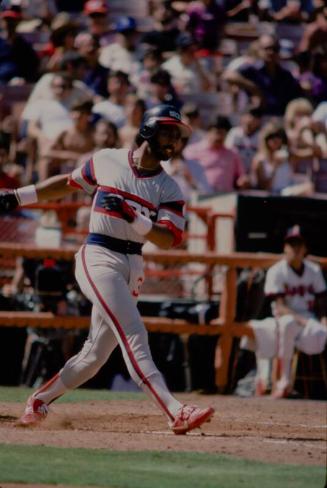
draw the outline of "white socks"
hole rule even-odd
[[[68,390],[62,381],[60,375],[58,374],[50,380],[38,390],[33,394],[33,397],[41,400],[48,405],[53,401],[64,394]]]

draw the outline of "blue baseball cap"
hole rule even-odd
[[[116,32],[121,33],[132,31],[135,31],[137,27],[136,20],[132,17],[126,16],[122,16],[118,18],[116,22],[115,27]]]

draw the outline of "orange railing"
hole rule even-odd
[[[205,255],[191,254],[184,251],[168,251],[166,252],[157,252],[145,253],[144,258],[147,263],[155,263],[161,265],[187,265],[191,263],[200,263],[210,267],[221,266],[226,270],[224,277],[224,284],[219,309],[218,319],[212,321],[208,324],[193,325],[184,320],[153,317],[145,317],[144,321],[149,331],[156,332],[173,332],[179,334],[219,335],[220,339],[218,343],[215,366],[216,370],[216,383],[222,393],[228,387],[229,367],[233,338],[251,334],[248,324],[235,322],[236,308],[236,291],[237,269],[244,268],[261,268],[266,269],[280,259],[280,255],[268,254],[235,253],[226,255],[220,255],[210,252]],[[48,313],[42,314],[22,312],[6,312],[0,312],[0,326],[18,326],[82,328],[88,327],[90,320],[86,317],[56,317]],[[48,257],[65,260],[72,260],[77,249],[74,245],[56,249],[36,248],[32,245],[24,245],[12,243],[0,243],[0,257],[13,258],[20,256],[37,259]],[[313,257],[322,267],[327,268],[327,258],[321,258]]]

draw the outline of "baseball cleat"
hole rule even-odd
[[[28,427],[33,426],[45,419],[48,413],[48,406],[42,400],[35,398],[32,395],[28,400],[25,409],[24,414],[20,418],[18,422],[19,425]]]
[[[255,384],[255,395],[256,397],[263,396],[267,393],[267,387],[265,383],[262,379],[258,379]]]
[[[171,429],[176,435],[180,435],[185,434],[190,431],[201,426],[204,422],[209,422],[214,413],[214,409],[212,407],[204,408],[203,409],[196,406],[182,405],[177,414],[175,420],[171,423],[169,425]]]

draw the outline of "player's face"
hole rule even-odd
[[[224,129],[220,128],[211,128],[208,133],[207,136],[208,141],[210,146],[214,148],[220,148],[224,143],[227,133],[228,132]]]
[[[155,144],[156,145],[151,148],[156,157],[160,160],[166,161],[175,156],[178,151],[181,141],[181,131],[177,125],[164,125],[159,128],[157,134]]]
[[[307,253],[307,249],[306,246],[303,241],[296,241],[289,243],[285,243],[284,248],[284,252],[287,262],[292,265],[300,265],[303,261]]]

